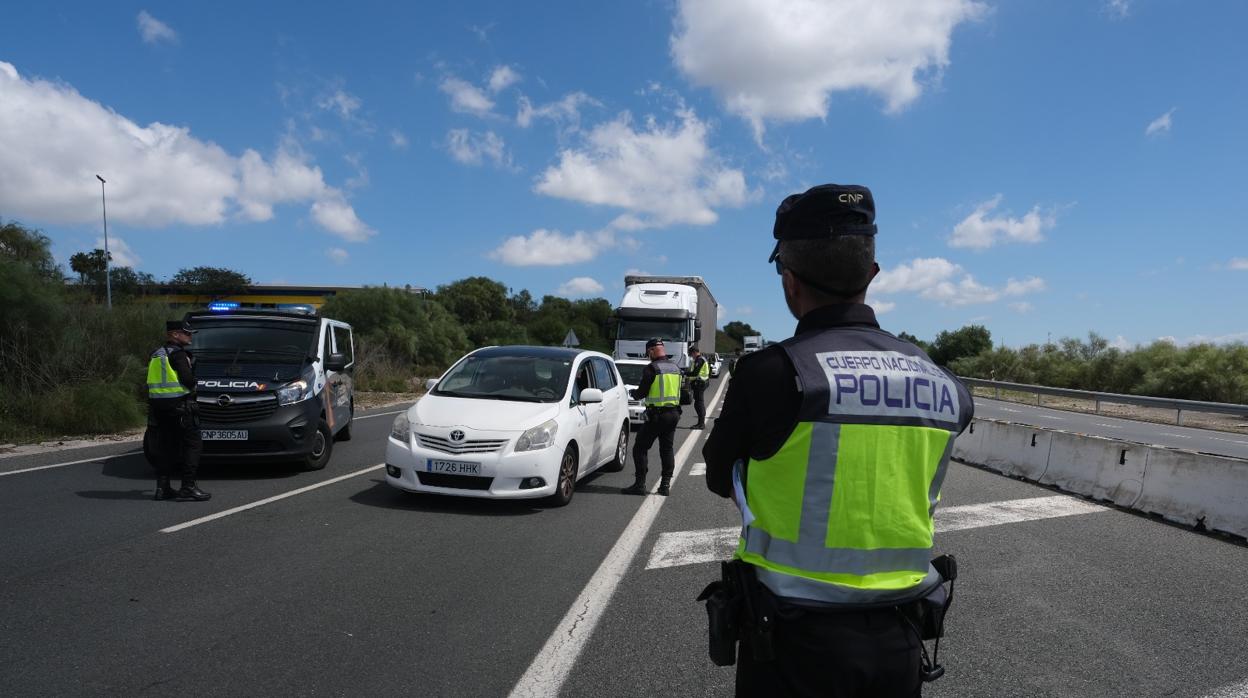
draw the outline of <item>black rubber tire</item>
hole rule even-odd
[[[630,423],[626,422],[622,425],[618,441],[614,459],[602,467],[603,472],[618,472],[624,469],[627,462],[628,452],[628,446],[630,431]]]
[[[142,444],[142,448],[145,459],[151,468],[155,471],[157,464],[156,460],[155,431],[153,427],[148,426],[144,433]]]
[[[317,432],[313,436],[313,450],[303,459],[303,469],[309,471],[321,470],[327,466],[332,454],[334,440],[329,426],[323,419],[318,422]]]
[[[555,493],[546,499],[547,506],[558,507],[566,506],[572,499],[575,491],[576,479],[578,468],[576,449],[570,443],[565,449],[562,459]]]

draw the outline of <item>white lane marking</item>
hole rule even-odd
[[[113,459],[136,454],[142,453],[141,449],[113,455],[78,460],[53,464],[38,466],[22,469],[4,472],[0,472],[0,477],[5,476],[73,465],[94,462],[102,462]]]
[[[384,412],[358,416],[359,417],[353,417],[353,420],[358,420],[365,419],[382,416],[392,415],[401,413],[406,411],[406,409],[400,410]]]
[[[1109,428],[1116,429],[1120,429],[1123,427],[1120,425],[1105,423],[1094,423],[1095,426],[1099,426]]]
[[[936,533],[1107,511],[1108,508],[1059,495],[937,509],[935,520]],[[737,545],[740,527],[733,527],[664,533],[657,540],[646,566],[648,570],[725,560],[731,557]]]
[[[1238,684],[1221,687],[1213,692],[1205,695],[1203,698],[1248,698],[1248,680]]]
[[[706,463],[695,463],[691,468],[689,474],[690,476],[694,476],[705,475],[706,471]]]
[[[1019,413],[1022,411],[1020,410],[1003,407],[999,407],[1000,410],[1006,412],[1015,413]]]
[[[165,533],[172,533],[261,506],[323,487],[385,467],[383,462],[350,473],[247,504],[162,529],[158,532]]]
[[[1061,421],[1065,421],[1066,419],[1065,417],[1061,417],[1053,415],[1042,413],[1037,415],[1038,417],[1053,420]]]
[[[637,553],[667,497],[647,496],[612,548],[510,693],[511,698],[557,696]],[[684,463],[703,432],[689,432],[676,455],[673,483],[680,474]],[[713,411],[724,391],[725,381],[717,391],[708,407]]]
[[[1173,433],[1169,433],[1163,432],[1158,434],[1171,437],[1188,439],[1192,436]]]

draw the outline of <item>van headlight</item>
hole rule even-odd
[[[540,450],[553,445],[559,424],[552,419],[540,425],[525,431],[518,440],[514,451],[518,452]]]
[[[390,438],[394,439],[406,444],[410,442],[411,432],[411,424],[405,412],[399,414],[395,419],[393,423]]]
[[[308,381],[300,379],[290,383],[283,387],[278,389],[277,394],[278,401],[280,405],[290,404],[306,400],[312,396],[312,388]]]

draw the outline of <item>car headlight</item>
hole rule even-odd
[[[404,443],[409,443],[411,434],[411,424],[405,412],[399,414],[395,419],[391,429],[390,437]]]
[[[518,440],[515,448],[517,452],[538,450],[546,448],[552,445],[557,433],[558,425],[556,421],[552,419],[540,425],[525,431]]]
[[[299,379],[277,390],[277,395],[279,404],[284,405],[298,402],[310,398],[312,395],[311,385],[305,379]]]

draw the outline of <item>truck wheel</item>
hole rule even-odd
[[[333,437],[329,425],[323,419],[318,422],[317,430],[313,437],[312,449],[303,461],[304,469],[308,471],[321,470],[329,463],[333,448]]]

